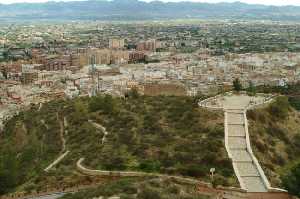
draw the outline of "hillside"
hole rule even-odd
[[[251,110],[247,113],[250,125],[249,126],[249,132],[251,137],[251,141],[255,155],[257,156],[266,174],[274,187],[280,187],[287,188],[282,182],[282,180],[294,164],[300,161],[299,157],[300,149],[300,112],[294,109],[293,107],[297,108],[299,103],[299,99],[294,97],[289,102],[287,97],[280,97],[276,102],[266,107],[254,110]]]
[[[80,192],[75,194],[70,194],[66,195],[61,199],[76,199],[101,197],[108,197],[117,196],[121,198],[136,199],[134,198],[145,199],[165,199],[169,198],[180,199],[209,199],[214,197],[212,196],[208,196],[197,193],[197,189],[196,185],[194,185],[179,183],[171,179],[163,179],[155,178],[153,179],[143,179],[141,180],[125,179],[99,186],[99,187]]]
[[[228,158],[224,145],[223,114],[202,109],[198,107],[195,99],[187,97],[152,97],[140,96],[133,92],[126,99],[114,98],[110,96],[99,96],[92,98],[80,98],[69,101],[53,101],[43,105],[41,109],[37,106],[32,106],[30,110],[24,112],[11,120],[6,124],[4,133],[0,139],[0,173],[1,193],[18,190],[43,190],[46,183],[49,187],[62,186],[69,186],[85,178],[74,169],[79,158],[85,157],[85,166],[94,169],[142,171],[194,177],[202,180],[209,181],[209,168],[216,168],[215,184],[228,185],[237,185],[230,160]],[[42,171],[62,153],[67,150],[71,151],[59,164],[48,173]],[[97,127],[101,125],[106,128],[107,133]]]
[[[116,0],[112,1],[102,0],[91,0],[87,1],[61,2],[35,3],[21,3],[8,5],[0,4],[0,19],[5,20],[89,20],[138,20],[161,19],[191,18],[210,19],[244,19],[273,20],[300,20],[300,7],[292,6],[286,6],[282,7],[246,4],[238,2],[232,3],[216,3],[216,4],[188,2],[174,2],[164,3],[160,1],[147,2],[135,0]]]

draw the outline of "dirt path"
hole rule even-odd
[[[64,137],[65,130],[64,129],[64,121],[61,121],[59,117],[59,115],[57,112],[57,119],[59,123],[60,127],[60,137],[62,144],[62,148],[61,153],[63,153],[66,149],[66,141]]]
[[[59,122],[60,128],[60,139],[62,144],[62,148],[60,154],[60,156],[55,160],[46,168],[43,170],[47,172],[50,170],[61,161],[71,152],[68,149],[66,152],[66,141],[64,136],[65,132],[65,128],[64,123],[65,120],[60,120],[59,114],[57,112],[57,121]]]
[[[103,137],[101,139],[101,143],[104,144],[106,140],[106,138],[109,133],[107,132],[105,127],[104,127],[100,124],[96,123],[91,120],[89,120],[89,123],[98,130],[102,132],[103,133]]]

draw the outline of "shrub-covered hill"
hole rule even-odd
[[[255,91],[262,93],[276,93],[287,96],[290,104],[293,108],[299,111],[300,111],[300,81],[294,84],[290,84],[285,86],[270,86],[264,85],[254,88]]]
[[[237,185],[231,163],[227,156],[223,141],[224,136],[223,127],[223,113],[208,111],[198,107],[195,99],[187,97],[166,97],[160,96],[154,97],[140,96],[132,92],[127,99],[115,98],[108,96],[99,96],[91,98],[80,98],[68,101],[55,101],[44,104],[39,110],[39,106],[33,106],[28,110],[15,117],[6,124],[5,131],[0,140],[0,190],[0,194],[9,191],[14,191],[16,187],[27,190],[44,189],[43,184],[47,183],[50,187],[62,183],[75,183],[81,176],[76,172],[75,165],[79,158],[84,157],[86,166],[93,169],[142,171],[189,176],[209,181],[209,168],[216,167],[216,183],[224,185]],[[44,169],[57,158],[64,148],[71,152],[49,173],[44,173]],[[105,127],[108,133],[103,141],[104,133],[96,127],[95,122]]]
[[[294,103],[300,103],[294,100],[291,102],[288,97],[279,97],[275,102],[266,107],[254,110],[248,111],[249,127],[249,131],[254,152],[270,180],[273,186],[280,186],[289,189],[289,188],[284,181],[286,175],[294,164],[300,161],[300,112],[294,109]]]
[[[69,194],[62,197],[62,199],[86,199],[99,198],[101,197],[106,198],[113,197],[113,196],[122,198],[131,199],[172,199],[210,199],[215,197],[213,195],[209,196],[200,194],[196,191],[197,189],[196,185],[186,184],[177,182],[171,179],[149,178],[151,179],[142,179],[138,180],[134,179],[123,179],[94,188],[73,194]]]

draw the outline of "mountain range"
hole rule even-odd
[[[87,1],[56,2],[38,3],[26,3],[4,4],[0,4],[0,21],[9,20],[145,20],[168,19],[183,19],[188,18],[211,19],[240,19],[269,20],[273,20],[277,21],[286,20],[296,21],[300,20],[300,6],[272,6],[248,4],[239,2],[229,3],[217,3],[213,4],[209,3],[181,2],[172,2],[166,3],[159,1],[146,2],[137,0],[115,0],[111,1],[105,0],[89,0]]]

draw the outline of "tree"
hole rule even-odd
[[[103,105],[104,105],[103,98],[101,95],[96,96],[92,97],[90,101],[89,102],[89,111],[91,112],[95,112],[102,109]]]
[[[10,152],[9,153],[0,159],[0,164],[1,162],[0,169],[0,195],[4,194],[12,190],[17,184],[17,163],[16,156],[14,153]]]
[[[284,119],[288,116],[290,105],[287,97],[283,96],[276,98],[276,101],[269,106],[269,113],[273,116]]]
[[[282,179],[282,183],[283,185],[289,192],[290,193],[295,195],[300,196],[300,163],[296,165],[295,165],[288,173],[281,177]]]
[[[89,101],[88,107],[90,112],[95,112],[101,110],[105,113],[107,114],[111,114],[114,110],[115,104],[115,102],[112,96],[111,95],[107,95],[103,96],[99,95],[94,97]]]
[[[84,103],[80,100],[76,100],[78,101],[75,101],[74,106],[75,112],[74,110],[73,116],[73,120],[78,122],[82,122],[87,120],[88,116],[88,113],[87,108]]]
[[[248,86],[247,91],[248,95],[253,96],[257,95],[256,94],[256,88],[251,80],[250,82],[249,80],[249,88]]]
[[[233,84],[234,90],[238,92],[242,90],[242,85],[239,79],[240,78],[236,78],[233,82]]]
[[[9,58],[9,52],[8,51],[4,51],[3,54],[4,59],[6,62]]]
[[[113,113],[114,112],[115,104],[113,97],[110,95],[105,95],[103,101],[104,105],[103,103],[103,108],[102,108],[104,113],[109,114]]]
[[[129,92],[125,94],[125,97],[128,97],[133,99],[137,99],[139,96],[138,90],[135,88],[131,89],[130,91],[127,91]]]

